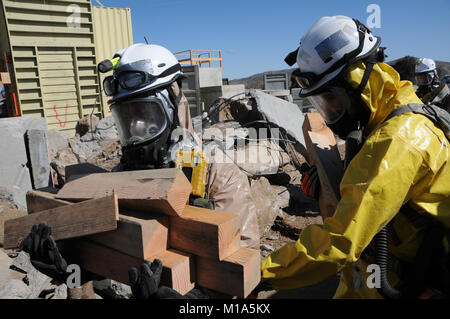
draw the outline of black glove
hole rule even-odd
[[[306,163],[303,163],[300,168],[300,172],[302,173],[301,184],[301,188],[304,193],[309,197],[313,198],[315,201],[319,201],[320,187],[320,182],[316,166],[310,166]]]
[[[58,280],[61,282],[65,282],[69,274],[67,272],[67,262],[61,255],[55,242],[51,235],[51,227],[46,223],[41,223],[38,225],[33,225],[30,233],[21,243],[18,248],[28,253],[32,264],[37,270],[50,277]]]
[[[129,280],[133,294],[136,299],[183,299],[183,296],[173,289],[163,286],[159,287],[162,270],[162,263],[159,259],[155,259],[152,263],[146,260],[141,266],[140,275],[135,267],[129,269]]]

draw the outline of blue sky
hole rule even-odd
[[[450,0],[430,0],[426,1],[404,0],[387,1],[375,0],[367,1],[347,0],[274,0],[270,1],[242,0],[209,0],[100,0],[102,4],[108,7],[131,8],[134,42],[144,42],[144,35],[152,43],[164,46],[173,52],[191,49],[220,49],[223,53],[223,77],[227,77],[231,80],[267,71],[289,68],[283,60],[288,53],[297,48],[301,37],[321,16],[341,14],[356,18],[365,24],[371,13],[366,10],[369,4],[377,4],[381,10],[381,28],[372,29],[374,34],[382,37],[382,45],[387,47],[388,60],[396,59],[407,55],[429,57],[437,60],[450,61]]]

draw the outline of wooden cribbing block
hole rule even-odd
[[[119,218],[117,196],[114,194],[106,197],[66,206],[58,207],[36,213],[22,217],[6,221],[4,227],[5,238],[4,243],[4,248],[16,248],[29,233],[33,225],[43,222],[47,222],[52,228],[52,237],[56,240],[78,237],[113,230],[117,228],[117,221]]]
[[[72,203],[66,201],[60,200],[55,198],[56,194],[40,191],[35,190],[31,190],[27,192],[26,197],[27,208],[28,214],[32,214],[38,212],[54,208],[72,204]]]
[[[322,217],[324,218],[333,216],[339,200],[340,200],[340,183],[344,173],[343,164],[338,151],[335,138],[333,133],[327,126],[322,116],[318,113],[307,113],[302,127],[310,161],[309,165],[316,165],[320,182],[319,205]]]
[[[81,201],[105,196],[113,192],[118,195],[119,204],[122,209],[137,211],[144,211],[148,213],[158,212],[173,216],[181,215],[191,192],[192,186],[189,181],[181,170],[176,168],[171,168],[167,169],[162,169],[91,174],[71,181],[65,184],[63,188],[58,192],[56,198],[73,201]]]
[[[151,258],[158,254],[162,253],[168,249],[168,229],[169,221],[168,216],[161,214],[155,214],[149,215],[142,212],[120,212],[117,224],[117,229],[92,235],[85,237],[92,241],[135,257],[143,259]],[[26,193],[28,213],[32,213],[56,207],[67,205],[75,205],[67,201],[56,199],[54,194],[34,190]]]
[[[196,257],[197,270],[196,274],[197,282],[200,286],[230,295],[242,298],[246,298],[257,285],[260,281],[260,251],[246,248],[242,248],[222,261],[201,257]]]
[[[149,216],[142,212],[132,213],[127,211],[127,215],[119,214],[120,219],[117,225],[117,229],[112,231],[97,234],[86,237],[94,242],[141,259],[149,259],[165,251],[169,248],[169,237],[168,233],[169,219],[168,215],[158,214],[153,214]]]
[[[81,238],[64,243],[63,253],[69,257],[72,263],[78,264],[81,268],[104,277],[110,279],[129,285],[129,279],[128,270],[134,266],[140,273],[140,267],[144,260],[120,252],[93,242],[85,238]],[[173,251],[168,251],[154,257],[161,260],[163,264],[163,269],[160,284],[167,286],[176,290],[181,294],[185,294],[194,287],[195,281],[195,271],[194,256],[185,253]],[[152,261],[155,259],[148,259]]]
[[[168,250],[148,260],[161,259],[163,266],[161,281],[161,284],[173,288],[183,295],[185,294],[194,288],[196,280],[196,269],[193,255],[175,250]]]
[[[181,217],[170,217],[170,226],[169,237],[170,247],[196,255],[222,260],[240,249],[240,219],[238,215],[190,206],[186,206]]]

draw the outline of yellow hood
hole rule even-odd
[[[395,108],[410,103],[422,103],[415,93],[411,81],[401,81],[398,72],[388,64],[379,62],[375,64],[371,73],[367,84],[361,96],[363,100],[370,110],[371,114],[366,131],[367,134],[371,133]],[[354,88],[358,87],[361,82],[366,66],[363,61],[356,62],[346,71],[345,78]]]

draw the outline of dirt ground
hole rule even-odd
[[[21,217],[27,215],[27,211],[23,210],[15,209],[11,204],[6,202],[0,201],[0,249],[3,249],[4,231],[4,222],[7,220],[16,218]]]

